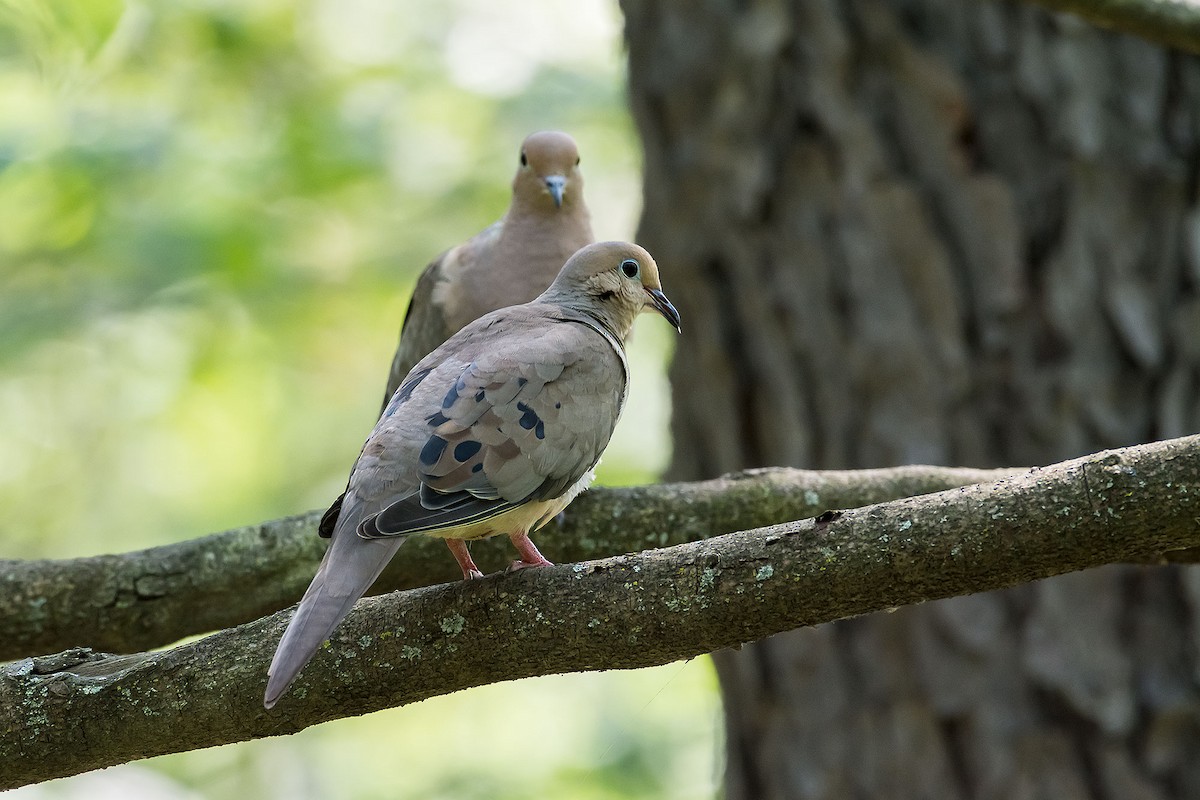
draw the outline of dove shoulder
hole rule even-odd
[[[486,259],[486,255],[500,236],[504,224],[501,219],[462,244],[444,252],[427,265],[417,280],[401,326],[400,339],[390,367],[384,399],[385,406],[415,364],[479,314],[472,315],[464,277],[473,271],[472,266]]]
[[[559,498],[590,474],[609,440],[626,398],[628,371],[622,345],[616,337],[586,315],[546,304],[533,303],[486,314],[417,364],[376,425],[352,474],[349,491],[364,508],[383,508],[377,523],[384,534],[419,531],[439,535],[429,526],[447,530],[486,509],[493,515],[526,502]],[[462,516],[424,513],[433,504],[438,511],[458,501],[472,501]]]

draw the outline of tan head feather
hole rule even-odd
[[[646,250],[632,242],[610,241],[589,245],[576,252],[566,263],[542,299],[583,311],[601,320],[622,339],[627,337],[638,314],[645,310],[658,311],[678,332],[680,320],[678,312],[663,293],[657,264]]]
[[[521,145],[518,169],[513,181],[514,203],[549,212],[573,205],[582,198],[583,178],[579,169],[580,157],[576,143],[568,134],[556,131],[545,131],[530,134]]]

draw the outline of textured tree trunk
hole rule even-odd
[[[658,258],[685,325],[673,366],[675,451],[671,478],[696,479],[759,464],[852,469],[917,462],[977,466],[1043,464],[1093,450],[1200,431],[1200,213],[1197,202],[1200,61],[1021,5],[911,0],[880,2],[625,0],[632,105],[645,148],[645,209],[639,238]],[[786,634],[716,657],[727,718],[727,798],[1200,798],[1200,574],[1187,568],[1111,568]]]

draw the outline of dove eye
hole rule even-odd
[[[579,156],[577,156],[575,163],[576,167],[577,166],[579,165],[581,160]]]
[[[525,151],[521,151],[520,156],[520,163],[523,167],[528,165],[528,160]]]
[[[633,278],[637,277],[639,273],[639,266],[638,262],[632,259],[627,259],[621,263],[620,268],[622,272],[626,277]]]

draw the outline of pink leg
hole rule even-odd
[[[510,534],[510,539],[520,556],[519,560],[512,562],[509,571],[530,567],[553,566],[553,564],[540,553],[524,530]]]
[[[464,580],[469,580],[483,577],[482,573],[476,565],[471,557],[468,547],[465,541],[461,539],[447,538],[445,542],[458,563],[462,571]]]

